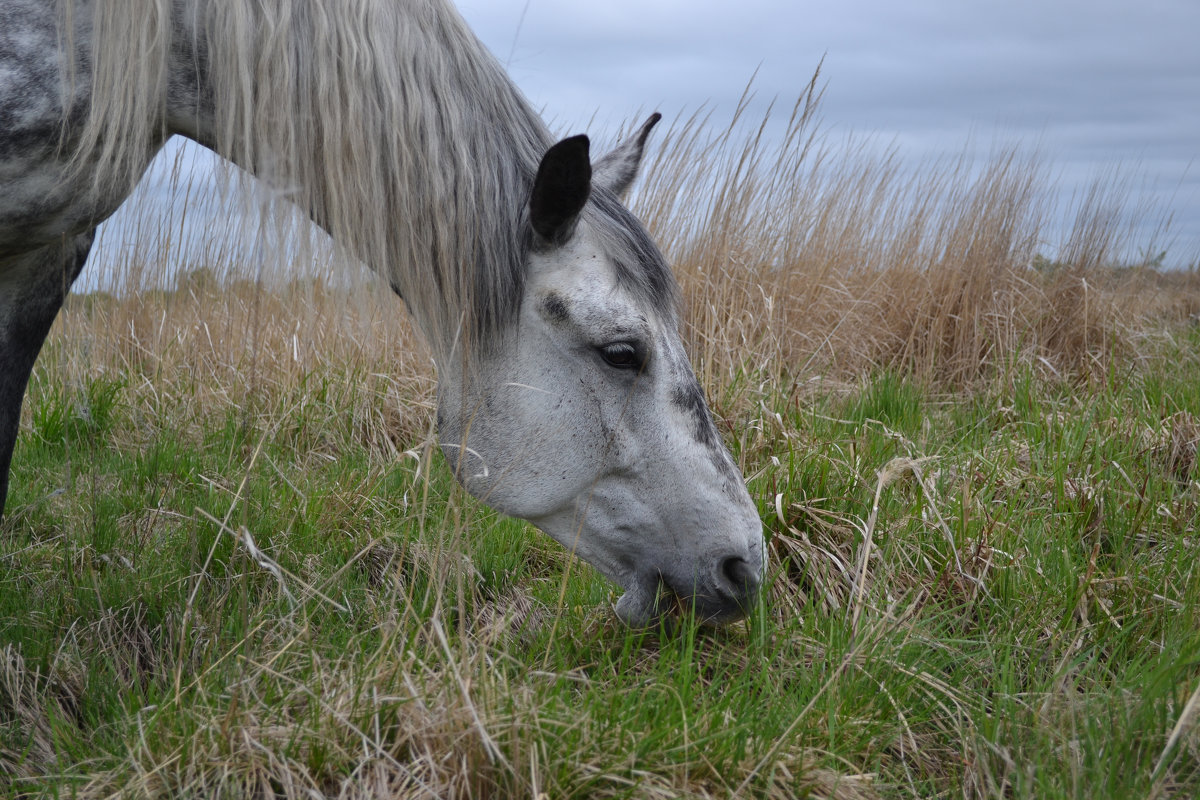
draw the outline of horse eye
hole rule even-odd
[[[627,342],[615,342],[598,347],[602,359],[610,366],[621,369],[639,369],[643,366],[644,360],[638,348],[634,344]]]

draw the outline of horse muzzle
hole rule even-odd
[[[649,626],[673,615],[684,616],[693,615],[697,621],[707,625],[721,625],[735,622],[747,616],[756,603],[763,579],[764,567],[760,550],[753,549],[749,558],[741,555],[728,555],[719,559],[711,570],[687,576],[668,569],[642,572],[635,578],[617,604],[615,610],[619,618],[633,627]]]

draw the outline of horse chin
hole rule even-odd
[[[660,578],[656,575],[643,576],[639,575],[627,586],[625,592],[616,604],[614,609],[618,618],[628,626],[636,628],[650,627],[664,620],[671,604],[662,602],[662,592],[663,586]]]

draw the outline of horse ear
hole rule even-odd
[[[561,141],[549,148],[539,165],[529,204],[530,220],[535,233],[546,243],[560,245],[566,242],[574,232],[576,222],[590,195],[592,172],[589,156],[589,141],[586,135],[577,135]]]
[[[656,112],[646,121],[636,133],[598,161],[595,167],[595,181],[620,197],[624,195],[637,175],[643,155],[645,143],[651,130],[661,120],[661,114]]]

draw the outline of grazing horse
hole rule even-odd
[[[36,355],[89,251],[96,226],[118,207],[169,135],[183,135],[217,151],[291,201],[353,255],[382,276],[404,301],[431,347],[439,372],[437,421],[441,446],[467,491],[502,512],[531,522],[625,589],[615,612],[631,625],[651,624],[679,601],[710,622],[736,621],[754,601],[764,573],[765,551],[760,521],[736,464],[723,446],[678,334],[677,286],[657,247],[620,199],[634,178],[656,115],[613,151],[592,162],[586,135],[554,142],[543,122],[449,3],[433,0],[0,0],[0,509],[3,505],[23,396]]]

